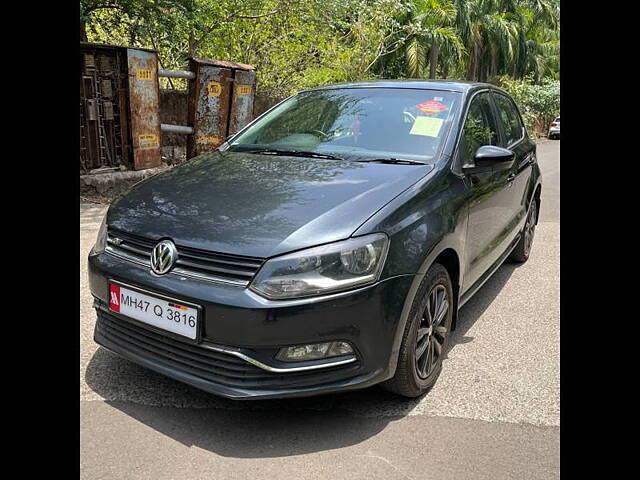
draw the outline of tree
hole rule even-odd
[[[281,98],[301,89],[323,84],[376,78],[447,77],[492,81],[505,74],[513,78],[529,78],[538,84],[548,77],[558,78],[559,72],[559,0],[80,0],[80,36],[98,42],[152,48],[158,51],[161,68],[185,68],[188,56],[232,60],[256,66],[259,90],[274,97]]]

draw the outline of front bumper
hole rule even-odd
[[[358,290],[324,297],[292,301],[270,301],[262,298],[245,288],[223,285],[175,275],[156,276],[145,268],[103,253],[89,256],[89,282],[98,316],[94,338],[97,343],[130,360],[163,374],[206,391],[231,398],[244,399],[303,396],[362,388],[384,381],[394,374],[401,315],[414,277],[410,275],[395,277]],[[167,335],[148,326],[121,317],[108,311],[108,283],[110,279],[137,286],[146,290],[203,306],[201,342],[196,344]],[[314,365],[310,362],[285,364],[275,360],[275,353],[283,346],[321,342],[333,340],[349,341],[354,347],[357,361],[327,368],[281,372],[278,368]],[[270,371],[243,360],[242,356],[259,360],[263,366],[274,367]]]

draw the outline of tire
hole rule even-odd
[[[538,210],[538,201],[534,198],[531,203],[527,214],[527,218],[520,240],[510,255],[509,260],[513,262],[522,263],[526,262],[528,260],[533,242],[535,231],[535,226],[537,222]]]
[[[395,376],[380,385],[393,393],[412,398],[419,396],[428,391],[435,383],[441,371],[443,358],[447,348],[453,316],[454,301],[451,280],[447,271],[441,264],[433,264],[425,275],[419,287],[411,309],[410,315],[404,330]],[[433,315],[441,308],[446,308],[445,314]],[[442,317],[439,322],[434,323],[434,317]],[[416,362],[416,357],[421,349],[422,351]]]

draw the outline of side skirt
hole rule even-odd
[[[461,295],[458,306],[458,310],[473,296],[504,262],[516,246],[521,237],[522,233],[519,233],[505,251],[491,267],[465,292]]]

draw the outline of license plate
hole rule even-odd
[[[139,292],[111,282],[108,287],[110,292],[109,305],[110,310],[152,326],[195,340],[197,336],[199,319],[199,309],[176,300],[161,298]]]

